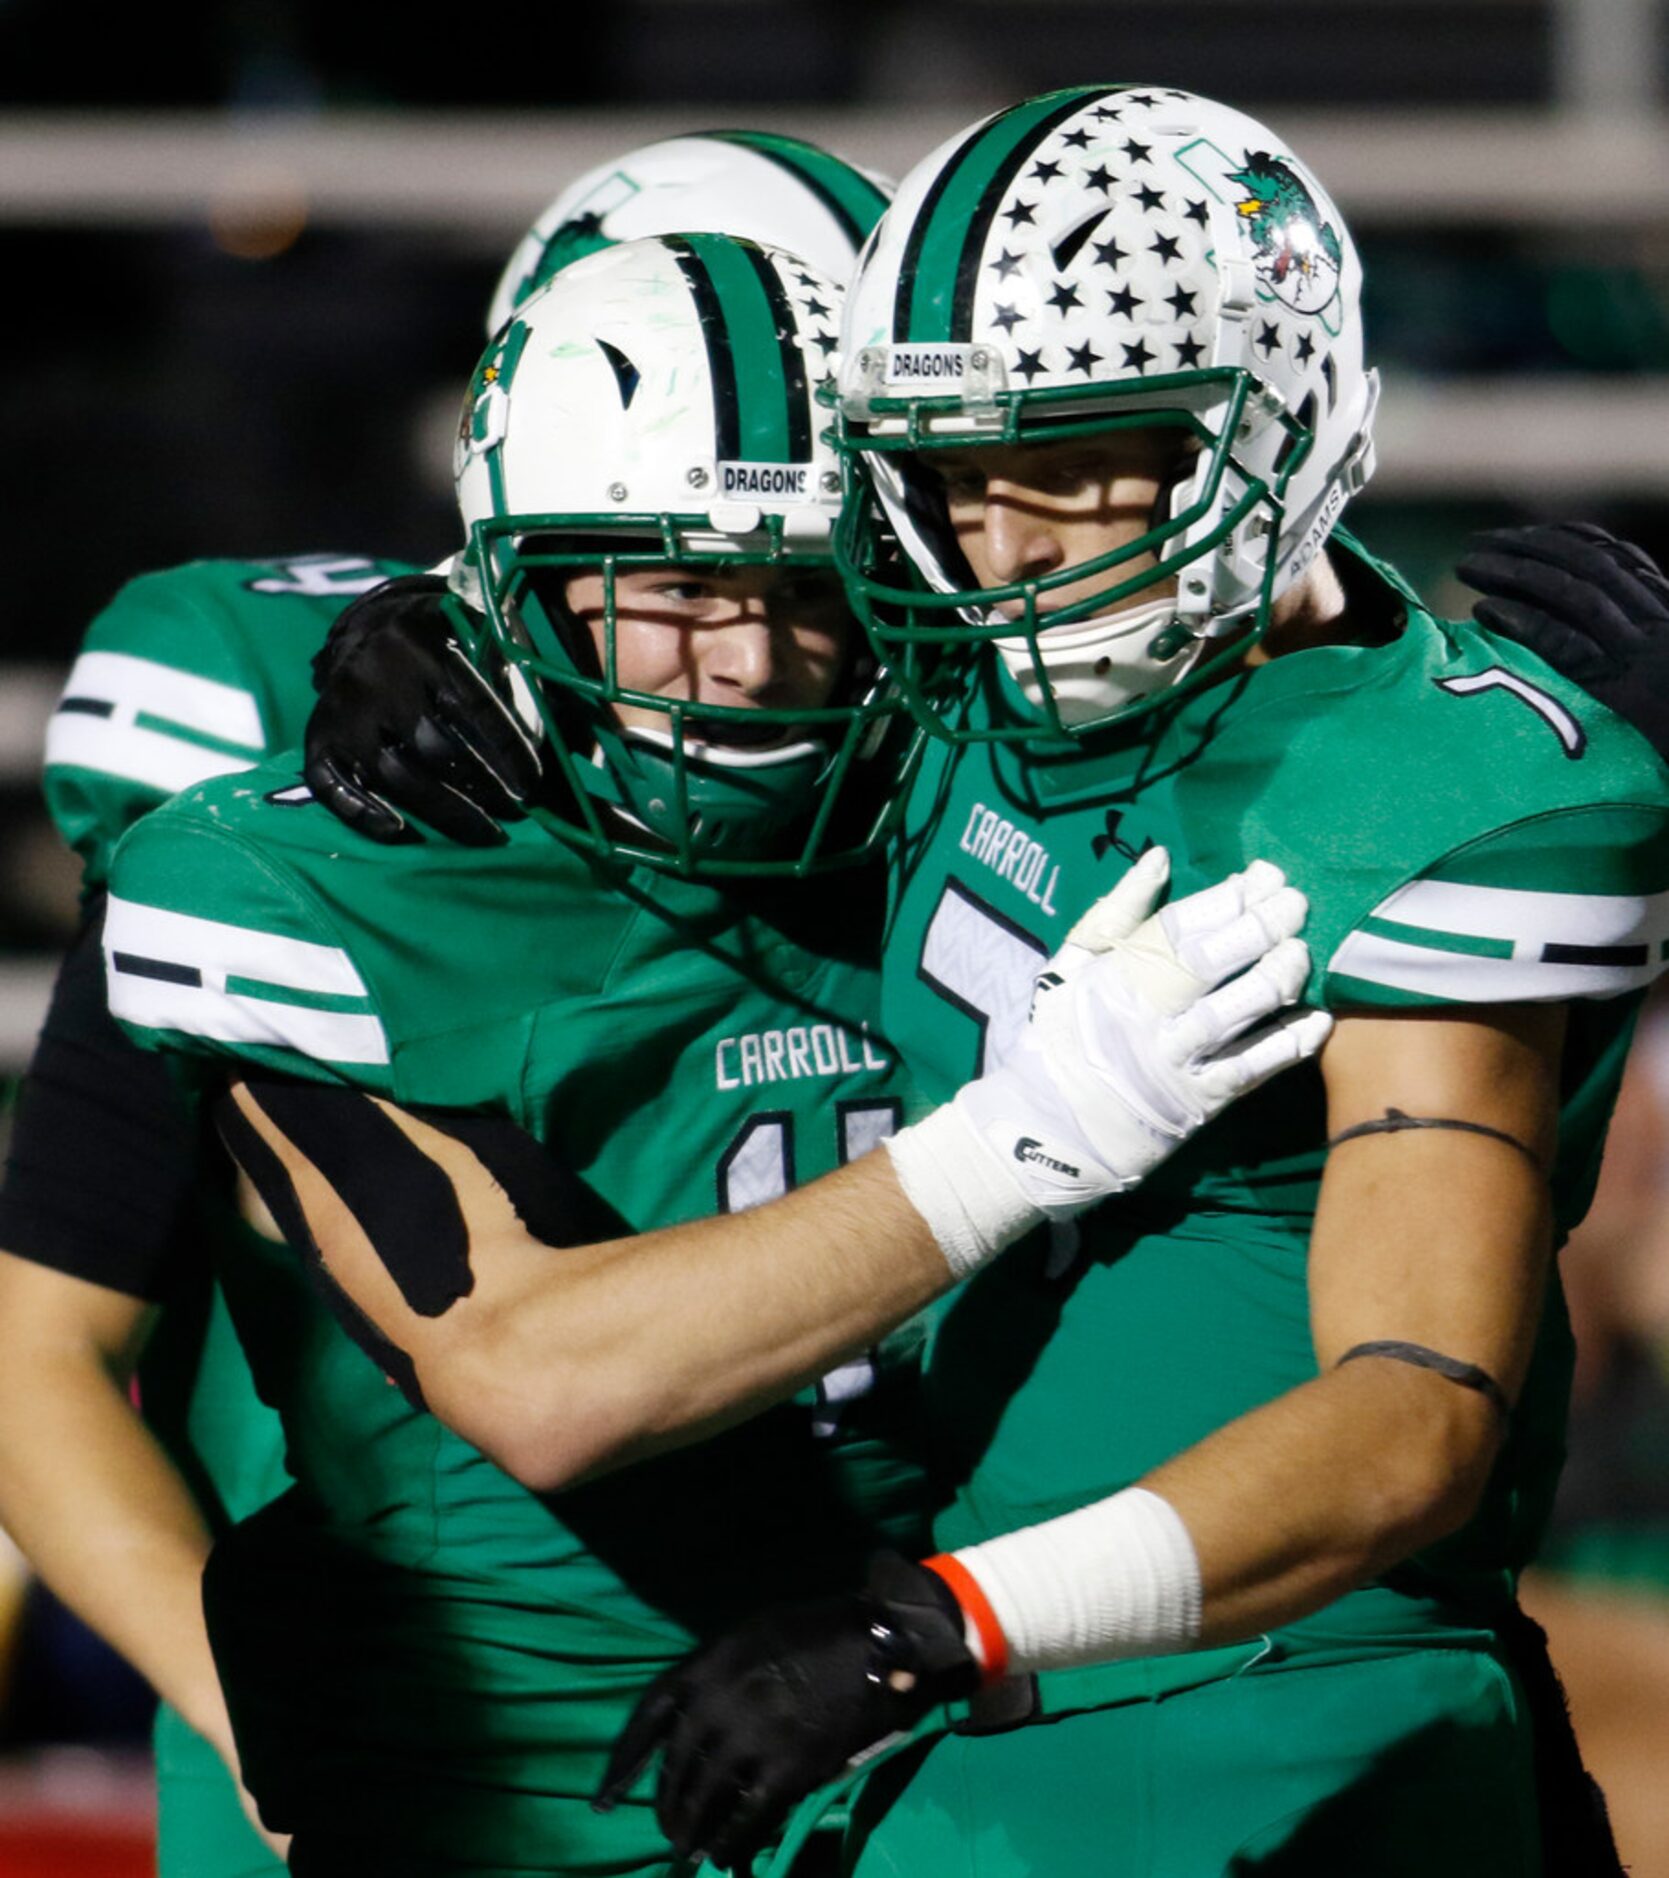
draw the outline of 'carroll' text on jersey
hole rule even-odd
[[[1044,846],[981,802],[973,804],[960,841],[961,849],[985,864],[1049,916],[1057,912],[1053,896],[1060,869]]]
[[[866,1030],[853,1031],[837,1025],[825,1023],[754,1032],[721,1039],[715,1047],[716,1087],[725,1091],[771,1082],[887,1070],[891,1060],[877,1049]]]

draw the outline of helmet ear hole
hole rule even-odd
[[[1273,469],[1277,476],[1286,468],[1297,448],[1313,434],[1318,408],[1316,395],[1311,391],[1305,395],[1295,414],[1295,428],[1288,429],[1277,449],[1273,462]]]
[[[1174,518],[1177,494],[1195,477],[1199,464],[1199,453],[1197,449],[1185,449],[1180,451],[1174,464],[1160,483],[1149,519],[1149,527],[1155,529],[1163,527]]]

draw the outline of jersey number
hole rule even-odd
[[[973,1072],[976,1076],[1005,1058],[1025,1024],[1039,963],[1049,955],[1041,942],[1005,918],[953,877],[947,882],[924,936],[918,972],[924,983],[978,1025],[978,1040]]]
[[[720,1160],[717,1172],[717,1200],[720,1213],[741,1212],[786,1194],[796,1185],[793,1116],[782,1110],[753,1115],[743,1126]],[[896,1131],[901,1117],[896,1100],[842,1102],[837,1104],[839,1161],[843,1166],[865,1153]],[[866,1355],[840,1366],[819,1380],[812,1428],[815,1435],[826,1439],[837,1431],[841,1406],[868,1393],[876,1383],[873,1355]]]
[[[1042,942],[1002,916],[956,879],[949,878],[925,933],[918,974],[937,994],[974,1021],[979,1030],[973,1072],[977,1076],[1006,1057],[1026,1022],[1038,965],[1050,955]],[[1050,1250],[1044,1268],[1046,1278],[1060,1278],[1071,1268],[1081,1246],[1078,1223],[1068,1220],[1049,1224]]]

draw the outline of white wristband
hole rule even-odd
[[[883,1142],[906,1197],[928,1224],[954,1277],[963,1279],[1045,1218],[1015,1178],[1009,1175],[979,1136],[958,1102],[950,1102]]]
[[[976,1580],[1006,1638],[1010,1674],[1185,1650],[1198,1642],[1203,1591],[1198,1560],[1185,1524],[1165,1499],[1138,1486],[1054,1519],[1007,1534],[953,1554]]]

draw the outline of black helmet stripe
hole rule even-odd
[[[777,270],[764,250],[749,244],[743,249],[763,288],[774,319],[784,382],[788,436],[788,461],[795,462],[809,461],[812,454],[810,394],[797,318]]]
[[[728,331],[716,285],[688,236],[664,237],[690,289],[699,318],[707,351],[714,401],[716,458],[720,461],[736,460],[739,456],[740,416],[736,371]]]
[[[977,126],[965,138],[950,161],[943,166],[927,192],[911,226],[899,270],[899,282],[894,305],[893,338],[896,343],[906,343],[911,337],[911,303],[919,270],[921,251],[940,200],[971,150],[980,142],[989,126]]]
[[[1093,86],[1052,93],[1011,108],[972,132],[940,172],[916,216],[908,238],[894,310],[894,341],[959,342],[967,337],[982,256],[993,220],[1018,171],[1032,159],[1044,138],[1096,97],[1107,95],[1114,87]],[[953,257],[950,292],[943,287]]]
[[[887,194],[854,166],[815,145],[797,139],[767,132],[738,130],[703,133],[710,138],[749,148],[790,174],[824,206],[855,249],[859,248],[888,204]]]

